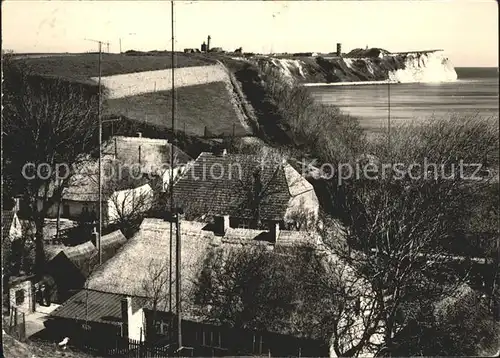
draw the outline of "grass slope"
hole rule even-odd
[[[192,135],[203,136],[206,126],[210,137],[226,135],[232,135],[234,126],[234,136],[244,136],[249,134],[239,121],[230,99],[226,84],[222,82],[213,83],[184,87],[176,89],[176,129]],[[130,119],[163,127],[171,128],[171,118],[172,108],[171,91],[160,91],[156,92],[128,97],[108,100],[105,104],[105,114],[110,115],[122,115]]]
[[[61,55],[46,57],[30,57],[20,58],[15,61],[32,69],[36,74],[73,80],[88,82],[90,78],[98,76],[98,54],[91,53],[87,54],[75,54]],[[167,53],[163,53],[158,55],[140,55],[108,54],[102,54],[101,69],[102,76],[108,76],[113,75],[147,71],[167,69],[172,67],[171,55]],[[199,54],[194,54],[176,53],[175,67],[185,67],[200,66],[214,64],[214,60]]]
[[[30,358],[34,357],[39,358],[55,358],[59,357],[74,358],[88,358],[97,357],[85,353],[73,351],[69,349],[63,351],[57,348],[55,343],[52,344],[47,342],[39,341],[34,342],[28,341],[23,343],[4,333],[2,336],[2,341],[3,357],[10,358]]]

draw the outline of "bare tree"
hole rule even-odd
[[[168,265],[160,263],[154,260],[150,260],[148,267],[148,273],[146,278],[142,282],[141,288],[144,295],[150,299],[151,307],[152,311],[155,313],[159,311],[166,311],[168,307],[169,273],[169,269]]]
[[[409,323],[416,319],[416,307],[421,307],[451,296],[468,277],[469,261],[467,257],[458,257],[442,245],[470,214],[470,208],[477,193],[482,191],[488,184],[488,180],[471,181],[463,178],[458,171],[453,174],[453,167],[465,158],[469,163],[477,163],[493,148],[498,145],[498,140],[488,123],[465,119],[453,123],[440,120],[416,127],[397,128],[391,141],[392,147],[388,149],[386,137],[374,142],[372,149],[382,163],[403,163],[406,167],[413,163],[420,163],[425,158],[446,172],[446,176],[441,175],[425,178],[426,171],[414,172],[407,171],[398,177],[391,170],[385,178],[381,176],[344,181],[342,187],[343,208],[346,213],[343,240],[331,235],[330,226],[326,225],[322,233],[323,240],[333,254],[352,268],[352,275],[363,282],[373,302],[373,306],[370,311],[372,326],[379,325],[383,335],[378,345],[379,354],[389,354],[397,349],[397,344]],[[375,330],[359,332],[364,336],[375,335]],[[371,345],[366,341],[367,348]]]
[[[94,153],[98,147],[97,142],[97,118],[96,114],[98,102],[96,86],[88,86],[66,82],[62,80],[37,76],[14,60],[3,61],[4,90],[3,105],[3,125],[4,174],[11,185],[10,190],[14,193],[22,193],[30,209],[30,215],[36,226],[36,272],[40,274],[43,269],[44,260],[43,233],[44,220],[49,209],[53,204],[58,202],[71,174],[71,168],[83,160],[85,154]],[[56,175],[69,176],[64,180],[56,181]],[[58,170],[57,165],[65,165]]]
[[[139,224],[153,204],[153,184],[149,181],[144,179],[139,171],[135,172],[133,169],[126,167],[121,167],[118,162],[108,162],[107,169],[116,174],[112,176],[106,176],[106,180],[103,184],[103,190],[108,196],[108,205],[107,210],[109,223],[113,223],[119,226],[126,236],[130,237],[138,230]]]
[[[331,345],[338,356],[351,356],[359,353],[378,328],[378,321],[364,317],[361,313],[373,304],[373,300],[359,302],[359,298],[365,287],[350,273],[347,266],[325,253],[311,247],[304,247],[275,248],[273,252],[257,247],[238,249],[216,249],[209,252],[199,272],[194,294],[197,312],[200,317],[217,324],[227,324],[234,327],[243,327],[277,332],[323,340],[326,344]],[[360,336],[364,328],[367,333]]]

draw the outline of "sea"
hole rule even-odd
[[[499,108],[499,77],[498,68],[472,68],[455,68],[459,79],[455,82],[439,83],[425,83],[381,84],[307,87],[318,102],[335,105],[345,112],[358,118],[362,127],[369,132],[373,133],[386,130],[389,116],[391,120],[391,125],[413,120],[423,120],[433,117],[452,117],[458,115],[475,115],[483,118],[494,117],[498,120]]]

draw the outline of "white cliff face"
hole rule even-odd
[[[266,69],[270,67],[276,69],[283,75],[283,79],[287,80],[290,84],[296,80],[306,80],[306,75],[304,69],[305,65],[303,61],[299,60],[282,59],[274,58],[263,63],[263,68]]]
[[[395,70],[388,73],[388,79],[392,82],[409,83],[422,82],[426,83],[439,82],[449,82],[456,81],[458,77],[453,65],[450,60],[446,57],[442,51],[419,54],[409,54],[404,63],[405,68]]]
[[[303,71],[302,64],[300,60],[280,59],[272,59],[271,62],[272,60],[273,65],[277,66],[286,77],[293,77],[295,73],[299,73],[300,77],[305,78],[305,75]]]
[[[451,82],[457,80],[457,75],[451,62],[441,50],[431,52],[418,52],[403,54],[387,54],[381,53],[378,57],[350,58],[324,58],[323,63],[330,63],[330,67],[321,68],[320,62],[313,57],[306,59],[295,59],[269,58],[263,63],[264,67],[272,67],[278,70],[285,79],[296,80],[303,82],[317,82],[318,78],[308,78],[310,73],[328,73],[334,77],[328,82],[332,84],[347,83],[369,83],[384,82],[413,83]],[[326,76],[324,82],[319,79],[321,83],[327,83]]]

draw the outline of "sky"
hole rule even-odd
[[[211,46],[231,50],[242,47],[244,52],[334,52],[338,43],[342,43],[342,51],[347,52],[354,48],[379,47],[393,52],[432,49],[443,49],[456,67],[498,67],[498,5],[496,0],[461,0],[326,1],[175,1],[175,50],[198,47],[211,34]],[[120,38],[123,51],[130,49],[143,50],[162,50],[171,48],[171,1],[82,1],[2,0],[2,47],[17,52],[74,52],[97,51],[97,44],[86,39],[109,41],[109,52],[119,52]]]

